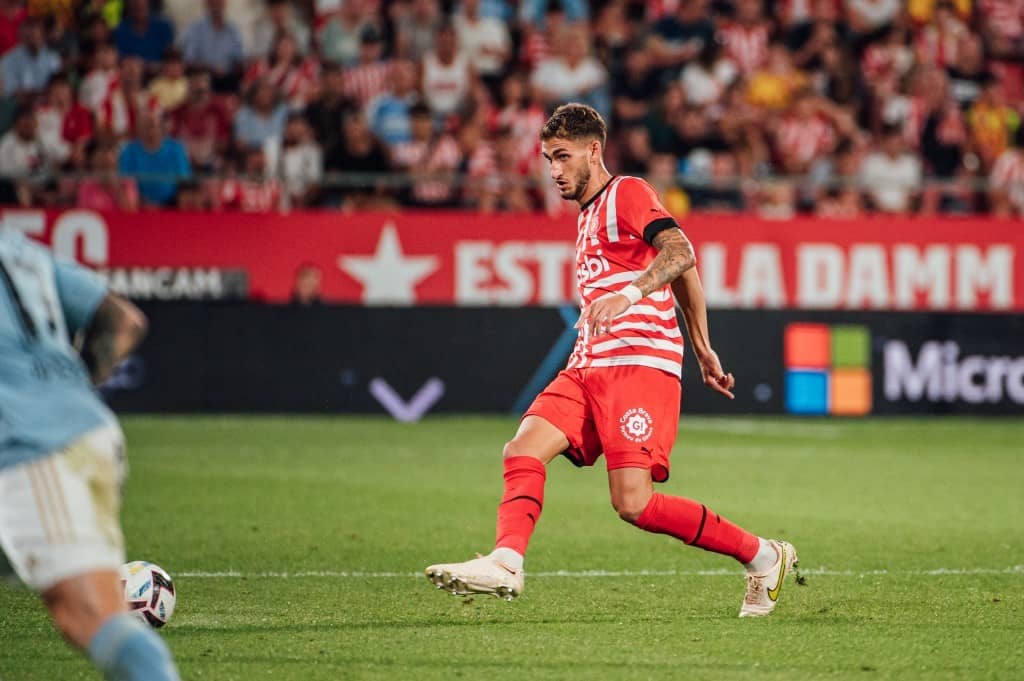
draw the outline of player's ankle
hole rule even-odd
[[[488,556],[494,560],[500,562],[515,570],[519,570],[523,568],[524,560],[524,556],[518,552],[510,548],[504,547],[496,547]]]
[[[780,558],[778,551],[770,541],[759,537],[759,547],[757,552],[750,562],[745,564],[746,569],[752,573],[763,573],[770,569],[777,563]]]

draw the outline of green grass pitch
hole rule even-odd
[[[419,573],[430,562],[462,560],[491,547],[496,502],[501,492],[500,446],[515,430],[514,418],[440,417],[410,426],[375,418],[125,418],[132,471],[123,512],[130,558],[157,561],[176,577],[179,610],[163,632],[186,679],[489,679],[786,679],[1024,679],[1024,422],[1017,420],[920,419],[822,420],[710,419],[684,416],[666,492],[694,497],[757,533],[788,538],[798,549],[808,586],[787,582],[775,614],[764,620],[737,619],[744,581],[734,562],[628,527],[611,511],[603,468],[579,470],[560,459],[549,470],[546,505],[528,557],[526,594],[512,604],[483,596],[465,601],[435,590]],[[0,584],[0,677],[3,681],[97,679],[85,661],[62,644],[32,593]]]

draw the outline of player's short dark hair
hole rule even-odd
[[[541,130],[540,137],[542,141],[557,138],[572,140],[580,140],[597,139],[603,147],[606,143],[607,127],[603,118],[593,107],[580,103],[567,103],[556,108]]]

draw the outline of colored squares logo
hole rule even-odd
[[[809,415],[837,415],[856,416],[870,413],[872,405],[872,385],[870,369],[870,334],[867,327],[862,325],[831,325],[812,323],[794,323],[787,326],[784,333],[785,393],[786,410],[791,413]]]

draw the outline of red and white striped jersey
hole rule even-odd
[[[825,153],[831,148],[835,140],[835,132],[833,127],[830,123],[819,116],[814,116],[808,119],[801,119],[794,117],[785,117],[776,129],[776,146],[779,154],[803,164],[808,163]]]
[[[281,187],[279,181],[273,178],[262,180],[239,178],[228,178],[220,182],[213,197],[216,210],[245,212],[246,213],[266,213],[278,210],[281,206]]]
[[[1011,148],[1003,152],[995,162],[989,176],[989,182],[993,189],[1005,191],[1014,207],[1019,211],[1024,211],[1024,153]]]
[[[416,200],[425,203],[442,203],[451,199],[455,191],[452,180],[447,178],[432,178],[430,174],[444,175],[454,173],[462,162],[462,153],[457,143],[450,135],[444,134],[438,138],[427,141],[415,140],[395,145],[392,149],[393,161],[401,168],[420,175],[414,181],[412,193]]]
[[[737,23],[728,23],[719,28],[719,39],[723,42],[725,54],[736,64],[741,74],[749,76],[765,64],[768,58],[768,49],[771,31],[767,24],[759,24],[752,26],[747,26]]]
[[[1024,35],[1024,0],[983,0],[979,4],[980,11],[988,28],[997,36],[1008,39],[1016,39]]]
[[[385,91],[390,71],[390,62],[383,61],[381,62],[361,64],[347,69],[343,72],[343,91],[345,95],[357,101],[361,107],[365,108],[368,102]]]
[[[966,27],[960,21],[951,25],[950,30],[942,30],[934,25],[927,25],[920,30],[914,40],[916,57],[915,62],[941,67],[946,67],[955,63],[958,57],[959,46],[969,33]]]
[[[274,85],[278,93],[284,96],[291,106],[298,108],[306,107],[316,90],[320,71],[319,63],[315,59],[307,58],[296,64],[277,64],[272,66],[267,59],[261,59],[252,63],[245,75],[243,81],[243,91],[258,79],[264,79]]]
[[[864,76],[875,88],[882,89],[884,84],[882,81],[889,82],[889,90],[896,89],[895,83],[914,66],[914,56],[912,50],[903,45],[871,44],[865,50],[861,62],[861,66]]]
[[[636,279],[657,255],[658,250],[645,240],[665,228],[678,228],[674,219],[662,205],[654,189],[645,181],[637,177],[621,176],[614,178],[584,206],[578,217],[578,233],[576,245],[576,274],[578,291],[584,307],[607,293],[619,291]],[[629,365],[652,367],[677,376],[682,373],[683,341],[676,317],[674,300],[671,288],[667,285],[641,300],[615,319],[610,332],[592,339],[585,327],[581,331],[566,368],[607,367]]]
[[[782,25],[786,27],[792,27],[804,22],[815,20],[816,9],[819,19],[823,15],[833,21],[837,20],[842,14],[841,0],[829,0],[827,4],[813,0],[782,0],[776,3],[773,15],[781,20]]]
[[[521,65],[530,71],[539,63],[550,56],[552,52],[552,46],[550,45],[547,37],[543,32],[535,30],[531,30],[526,33],[521,43],[519,58]]]
[[[519,150],[518,156],[519,160],[531,162],[540,156],[540,141],[535,131],[543,127],[547,117],[546,112],[538,105],[532,103],[526,106],[511,104],[496,112],[491,123],[492,128],[496,129],[505,128],[511,129],[512,138],[518,141],[517,146]]]

